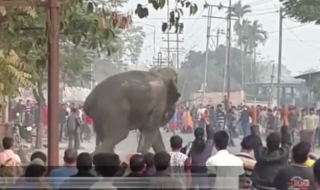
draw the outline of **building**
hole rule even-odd
[[[306,103],[302,100],[306,97],[304,97],[306,90],[307,90],[303,81],[301,80],[288,80],[288,81],[280,83],[280,104],[288,106],[289,105],[303,105]],[[245,88],[246,96],[246,100],[248,101],[265,102],[269,102],[269,108],[277,99],[277,84],[276,82],[274,83],[251,83],[247,84]]]
[[[304,83],[306,87],[305,96],[306,105],[318,105],[315,107],[319,108],[320,92],[320,71],[315,71],[317,72],[312,72],[299,75],[294,77],[294,78],[299,79],[301,79],[305,81]]]

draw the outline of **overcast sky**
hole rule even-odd
[[[318,68],[320,61],[320,27],[313,24],[301,24],[289,18],[285,18],[283,24],[283,44],[282,63],[288,67],[294,75],[310,68]],[[269,38],[265,46],[261,45],[257,48],[262,56],[277,62],[278,58],[279,15],[278,10],[281,4],[276,0],[242,0],[242,4],[249,4],[252,8],[252,13],[247,15],[248,20],[259,20],[263,27],[269,34]],[[180,37],[185,40],[181,45],[188,52],[189,50],[204,51],[206,44],[206,32],[207,18],[202,16],[208,14],[208,10],[203,10],[204,0],[197,0],[199,7],[199,12],[194,16],[189,17],[187,9],[182,19],[185,27],[184,32]],[[162,41],[162,38],[167,38],[167,36],[161,32],[161,24],[166,21],[167,12],[165,7],[163,10],[157,11],[149,7],[149,18],[140,19],[134,16],[134,24],[143,27],[147,34],[147,37],[145,41],[141,61],[151,61],[153,54],[153,32],[156,27],[156,52],[158,52],[160,47],[167,47],[167,43]],[[215,29],[226,29],[226,20],[212,19],[212,30],[215,34]],[[126,10],[134,10],[138,4],[148,0],[129,0],[129,3],[123,8]],[[214,16],[225,16],[225,11],[220,11],[213,9]],[[220,36],[220,44],[225,44],[225,36]],[[219,1],[208,0],[208,4],[219,4]],[[170,8],[174,8],[174,0],[170,0]],[[176,39],[176,35],[171,35],[171,39]],[[176,47],[175,43],[171,43],[171,47]],[[222,1],[226,7],[227,1]],[[236,3],[236,0],[232,0],[232,3]],[[185,54],[181,54],[181,58],[185,56]]]

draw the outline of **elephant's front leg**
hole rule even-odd
[[[157,138],[159,131],[159,129],[153,129],[145,128],[141,130],[140,131],[141,135],[139,140],[137,152],[143,154],[148,153],[148,152],[154,143],[154,142]]]
[[[165,151],[165,145],[163,141],[162,135],[159,129],[158,128],[158,132],[156,138],[155,138],[153,143],[152,146],[153,149],[155,153],[163,151]]]

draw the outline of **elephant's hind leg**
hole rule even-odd
[[[142,129],[144,130],[139,130],[141,131],[141,135],[138,146],[137,152],[140,153],[144,154],[148,152],[151,147],[153,147],[154,144],[156,144],[155,146],[156,148],[154,149],[161,151],[161,150],[165,150],[164,144],[160,133],[159,129]],[[160,139],[160,143],[155,141],[159,141]]]
[[[155,153],[163,151],[165,151],[165,145],[163,141],[162,135],[159,129],[158,132],[158,133],[156,137],[154,143],[153,141],[152,147]]]
[[[120,119],[116,121],[112,119],[112,121],[110,121],[106,124],[104,124],[104,139],[102,139],[102,142],[100,146],[96,149],[95,153],[104,152],[114,153],[114,149],[116,144],[117,144],[123,140],[128,136],[129,132],[129,130],[127,126],[127,122]]]

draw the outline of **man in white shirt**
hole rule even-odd
[[[204,104],[200,104],[198,109],[197,112],[197,127],[200,127],[205,128],[205,124],[203,120],[203,114],[205,113],[206,109],[203,105]]]
[[[219,131],[214,134],[214,140],[215,146],[217,150],[217,153],[209,158],[206,163],[208,175],[214,179],[209,181],[211,181],[210,185],[213,189],[220,190],[228,189],[229,190],[239,190],[239,177],[244,176],[245,172],[243,168],[244,165],[242,160],[238,157],[229,153],[227,148],[229,141],[229,134],[225,131]]]

